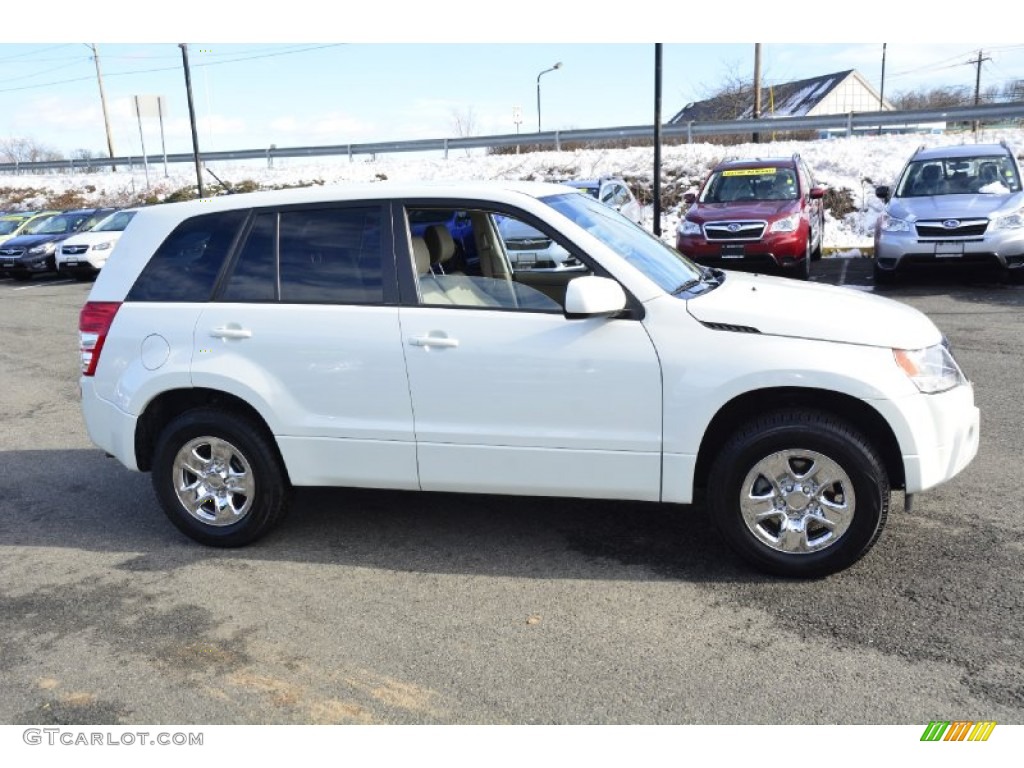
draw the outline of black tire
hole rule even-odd
[[[26,282],[32,279],[32,273],[18,272],[14,272],[9,274],[15,281],[22,282]]]
[[[167,425],[158,439],[152,467],[152,480],[155,492],[168,518],[184,534],[203,544],[220,547],[240,547],[255,541],[278,525],[287,512],[290,496],[290,485],[275,446],[265,431],[240,414],[208,408],[200,408],[183,413]],[[183,461],[190,455],[188,466]]]
[[[812,252],[811,257],[813,261],[817,261],[821,259],[823,255],[823,246],[825,222],[825,218],[823,213],[820,221],[818,233],[818,241]]]
[[[897,274],[896,270],[890,270],[880,269],[876,261],[873,265],[873,278],[875,285],[891,285],[895,283],[897,279]]]
[[[810,240],[808,239],[805,249],[805,254],[803,259],[797,268],[797,275],[800,279],[805,281],[810,280],[811,272],[812,252]]]
[[[861,433],[845,422],[821,411],[783,410],[761,416],[745,425],[727,442],[714,461],[708,478],[707,501],[716,526],[727,543],[746,561],[762,571],[788,577],[815,578],[845,569],[865,555],[880,535],[888,514],[890,494],[889,478],[876,451]]]

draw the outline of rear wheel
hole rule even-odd
[[[724,539],[744,559],[760,570],[783,576],[818,577],[844,569],[858,560],[872,547],[882,530],[888,513],[890,489],[887,473],[871,444],[850,425],[826,413],[784,410],[756,418],[734,435],[717,456],[709,475],[707,497],[713,518]]]
[[[242,546],[260,538],[278,524],[287,511],[290,490],[285,471],[269,437],[246,418],[237,414],[201,408],[186,412],[167,425],[158,440],[153,463],[152,480],[157,497],[171,522],[186,535],[204,544],[222,547]]]

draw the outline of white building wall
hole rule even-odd
[[[867,88],[857,77],[850,75],[826,96],[827,97],[808,113],[813,116],[835,114],[842,114],[850,112],[870,112],[879,111],[880,107],[878,97]]]

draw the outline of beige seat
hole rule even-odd
[[[422,304],[439,305],[450,305],[454,303],[445,293],[431,269],[431,256],[424,239],[414,235],[411,239]]]
[[[423,239],[429,252],[429,264],[428,271],[449,302],[433,301],[428,302],[424,294],[424,303],[449,303],[463,306],[496,307],[503,306],[500,302],[477,285],[474,278],[467,276],[460,272],[448,273],[445,266],[455,254],[455,244],[448,229],[442,225],[432,225],[426,229]],[[421,272],[421,287],[425,279]]]

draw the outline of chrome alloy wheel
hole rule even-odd
[[[757,462],[744,479],[740,494],[741,515],[748,529],[759,542],[778,552],[797,555],[820,551],[834,545],[848,529],[854,517],[856,499],[851,478],[835,461],[820,453],[808,450],[790,449],[771,454]]]
[[[175,493],[183,508],[195,519],[207,525],[220,527],[234,524],[244,518],[252,507],[255,490],[255,480],[249,463],[239,450],[222,438],[202,436],[191,440],[178,451],[173,462],[173,480]]]

